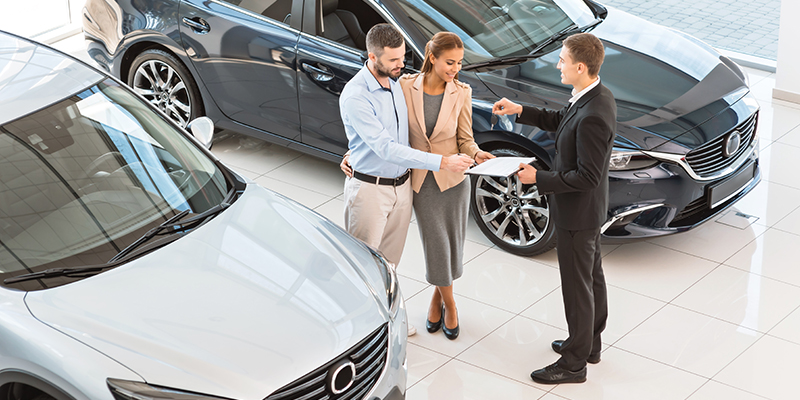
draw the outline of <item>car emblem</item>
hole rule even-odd
[[[741,143],[741,134],[738,130],[734,130],[734,131],[727,135],[723,143],[723,157],[727,158],[735,154],[739,150]]]
[[[333,394],[338,394],[342,393],[351,387],[355,380],[356,374],[355,364],[348,360],[342,360],[331,367],[328,371],[326,382],[329,389]]]

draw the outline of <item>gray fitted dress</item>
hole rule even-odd
[[[426,278],[429,283],[438,286],[448,286],[463,274],[463,252],[468,214],[470,185],[470,179],[465,179],[457,185],[443,192],[439,188],[432,173],[428,172],[418,193],[414,193],[413,204],[422,241],[426,264]],[[426,134],[430,137],[438,117],[444,95],[433,95],[423,94],[423,105],[426,129]]]

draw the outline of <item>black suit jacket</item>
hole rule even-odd
[[[533,107],[524,107],[516,122],[536,126],[544,130],[556,132],[554,164],[551,171],[538,170],[536,176],[539,193],[553,194],[551,205],[551,216],[556,225],[563,229],[572,230],[582,230],[599,228],[607,219],[608,207],[608,180],[609,162],[616,130],[616,104],[612,93],[603,84],[599,84],[582,96],[571,108],[567,106],[559,111],[550,110]]]

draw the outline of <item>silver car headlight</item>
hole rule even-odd
[[[231,400],[223,398],[183,391],[181,390],[155,386],[140,382],[131,381],[108,378],[107,383],[109,389],[116,400]]]
[[[609,162],[610,170],[614,171],[635,170],[647,168],[656,165],[659,161],[652,158],[636,150],[613,148]]]
[[[391,263],[377,250],[370,248],[369,249],[375,259],[384,282],[384,286],[386,291],[387,307],[391,318],[394,319],[398,313],[400,301],[400,295],[399,284],[395,270],[395,265]]]

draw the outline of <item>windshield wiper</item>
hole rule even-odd
[[[9,284],[38,279],[60,277],[86,277],[94,275],[105,269],[113,268],[126,262],[126,258],[137,248],[163,231],[167,231],[161,235],[168,235],[168,236],[141,249],[137,255],[163,246],[179,238],[169,236],[198,226],[210,217],[217,214],[227,208],[231,204],[223,202],[200,214],[181,222],[174,222],[189,214],[188,210],[182,211],[156,227],[147,232],[104,264],[88,266],[55,268],[13,277],[4,280],[4,284]]]
[[[529,54],[521,56],[511,56],[499,57],[468,65],[462,68],[463,71],[467,71],[482,68],[514,64],[522,62],[542,56],[541,51],[553,43],[569,35],[586,31],[604,20],[598,18],[583,27],[579,27],[574,23],[549,37],[536,46]]]
[[[113,263],[122,259],[128,255],[139,246],[148,241],[157,235],[170,235],[188,230],[198,226],[210,217],[218,214],[230,206],[230,203],[224,201],[217,205],[184,221],[176,222],[188,214],[188,210],[182,211],[156,227],[150,230],[138,239],[122,250],[108,261],[108,263]]]
[[[25,274],[5,279],[4,284],[11,284],[25,281],[45,278],[49,278],[65,276],[72,277],[85,277],[93,275],[105,269],[117,266],[119,263],[111,263],[92,266],[58,268],[54,268],[38,272]]]

